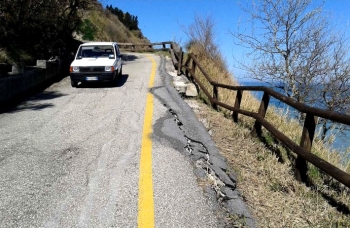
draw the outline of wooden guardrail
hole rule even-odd
[[[178,75],[180,75],[181,71],[181,65],[183,57],[182,47],[180,47],[177,43],[169,41],[165,41],[167,42],[161,42],[145,44],[141,44],[123,43],[117,43],[120,48],[124,51],[137,52],[144,52],[165,51],[169,51],[174,65],[178,71]],[[161,46],[161,48],[154,48],[158,46]]]
[[[317,123],[319,117],[336,122],[348,125],[350,126],[350,116],[315,108],[296,101],[295,100],[264,86],[233,86],[223,84],[213,81],[201,65],[193,53],[189,54],[185,62],[183,60],[183,52],[181,47],[174,42],[159,42],[161,43],[143,44],[118,43],[120,47],[131,47],[131,49],[123,49],[127,51],[150,51],[167,50],[170,52],[173,63],[180,76],[184,67],[186,76],[191,78],[195,82],[208,98],[213,108],[218,110],[218,105],[233,112],[232,117],[234,122],[238,122],[238,114],[240,114],[251,117],[255,119],[252,135],[260,137],[262,133],[262,126],[284,145],[298,155],[295,164],[295,176],[298,181],[307,183],[307,161],[337,180],[341,183],[350,188],[350,175],[342,170],[329,163],[323,159],[311,153],[311,150]],[[306,114],[303,126],[302,136],[299,145],[276,128],[269,122],[265,118],[271,96],[284,103],[294,108],[300,112]],[[240,108],[243,91],[260,91],[264,93],[260,103],[258,112],[247,111]],[[236,96],[234,106],[229,105],[219,101],[219,88],[236,91]],[[211,93],[206,89],[199,79],[196,73],[198,68],[212,87]],[[154,49],[153,46],[162,45],[162,49]],[[143,49],[136,49],[136,47],[143,47]],[[170,45],[169,49],[165,45]]]
[[[144,52],[163,51],[170,51],[168,50],[173,48],[171,46],[173,42],[167,41],[169,42],[162,42],[145,44],[141,44],[123,43],[117,43],[120,48],[124,51],[137,52]],[[161,48],[156,48],[154,47],[161,46]]]
[[[350,125],[350,116],[324,110],[308,106],[298,102],[268,87],[262,86],[234,86],[221,84],[212,80],[208,74],[200,64],[192,52],[183,65],[181,61],[177,63],[179,72],[184,68],[187,76],[191,78],[195,82],[208,98],[213,108],[218,110],[218,105],[233,112],[232,117],[234,122],[238,122],[238,114],[240,114],[254,118],[255,122],[252,133],[255,136],[261,137],[262,131],[262,126],[283,144],[297,155],[295,166],[295,176],[298,181],[307,183],[307,161],[337,180],[341,183],[350,188],[350,175],[319,157],[311,153],[312,142],[313,142],[318,117],[344,124]],[[271,96],[284,103],[294,108],[300,112],[307,114],[304,122],[301,140],[299,145],[276,128],[269,122],[265,118]],[[247,111],[240,108],[243,91],[260,91],[264,93],[259,107],[258,112]],[[236,91],[236,96],[234,106],[229,105],[219,101],[219,88]],[[199,79],[196,73],[198,68],[212,87],[212,92],[208,91]],[[182,53],[177,55],[177,59],[181,59]]]

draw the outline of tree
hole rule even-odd
[[[121,21],[128,29],[133,30],[140,30],[138,27],[138,17],[136,16],[131,15],[129,12],[126,12],[124,15],[124,12],[116,7],[113,8],[112,5],[108,6],[107,4],[106,9],[108,10],[113,14],[117,16],[120,22]]]
[[[280,86],[286,95],[300,102],[343,113],[349,113],[349,108],[342,109],[341,106],[350,107],[350,99],[340,99],[336,94],[349,93],[346,84],[349,80],[349,59],[345,51],[347,39],[345,39],[344,34],[333,30],[332,25],[328,19],[323,16],[322,5],[312,8],[312,0],[258,0],[246,7],[242,6],[243,11],[248,15],[247,26],[246,30],[238,29],[238,33],[232,33],[237,44],[248,49],[247,56],[249,60],[239,62],[238,67],[245,70],[252,77],[258,80],[266,82],[274,86]],[[324,130],[323,139],[330,128]],[[332,87],[332,92],[328,91]],[[330,126],[329,123],[324,125]]]
[[[82,10],[87,9],[97,2],[96,0],[29,0],[25,1],[21,0],[2,0],[0,3],[0,34],[0,49],[4,50],[7,54],[14,62],[21,63],[37,58],[48,58],[53,55],[60,55],[64,50],[68,43],[72,38],[72,32],[75,31],[82,18]]]
[[[219,48],[216,44],[215,23],[214,19],[209,15],[203,18],[197,15],[195,15],[194,22],[187,27],[189,28],[183,28],[183,32],[188,36],[189,40],[188,46],[187,49],[192,45],[196,45],[200,47],[203,51],[203,52],[208,54],[212,59],[221,59],[221,54]]]
[[[332,48],[334,48],[331,52],[331,57],[329,61],[329,71],[327,77],[322,78],[321,83],[322,87],[319,89],[317,94],[320,94],[320,101],[318,102],[318,106],[329,111],[334,111],[343,114],[350,114],[350,63],[349,65],[350,60],[348,54],[349,46],[344,39],[340,39],[338,43]],[[343,129],[349,131],[349,127],[339,124],[334,124],[322,119],[319,123],[321,126],[322,132],[321,136],[323,140],[326,137],[327,133],[333,129],[337,129],[340,133],[344,133]]]
[[[124,15],[124,17],[123,22],[126,27],[129,28],[131,27],[131,22],[132,24],[131,19],[131,14],[128,12],[127,11]]]

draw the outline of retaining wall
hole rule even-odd
[[[47,82],[53,80],[60,75],[60,66],[59,62],[49,62],[45,60],[37,60],[36,66],[28,67],[23,68],[25,69],[19,69],[14,66],[12,68],[12,72],[9,72],[7,75],[0,77],[0,108],[8,104],[13,100],[19,97],[25,93],[42,85]]]

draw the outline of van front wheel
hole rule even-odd
[[[71,81],[71,86],[73,87],[77,87],[78,82],[76,82],[72,80]]]
[[[120,67],[119,76],[122,76],[122,64]]]

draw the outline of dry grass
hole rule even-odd
[[[228,160],[230,167],[237,173],[239,180],[237,186],[241,192],[244,199],[255,215],[258,223],[260,227],[350,227],[350,219],[348,215],[339,212],[327,202],[320,192],[330,195],[328,189],[323,189],[318,192],[303,185],[294,180],[292,165],[289,160],[283,163],[279,162],[277,157],[262,143],[255,138],[251,138],[249,129],[236,124],[229,119],[225,118],[224,114],[220,112],[216,112],[202,103],[197,102],[200,108],[196,112],[198,119],[205,120],[209,124],[208,129],[212,130],[212,136],[221,152]],[[338,201],[349,206],[349,196],[344,192],[338,195]]]
[[[97,30],[97,35],[96,33],[95,41],[112,41],[124,43],[148,43],[148,40],[140,37],[141,36],[140,31],[131,31],[122,24],[117,17],[101,7],[102,6],[98,6],[93,10],[86,13],[86,18],[90,20]]]
[[[238,125],[226,117],[231,116],[229,111],[221,109],[219,113],[202,104],[201,109],[197,114],[199,118],[211,123],[210,129],[213,133],[213,137],[223,155],[227,157],[231,166],[237,173],[240,179],[238,186],[248,204],[254,212],[261,227],[350,227],[350,191],[346,188],[311,165],[309,165],[308,177],[314,182],[310,188],[295,181],[293,166],[295,155],[284,147],[266,132],[264,131],[265,143],[250,137],[250,132],[254,122],[251,118],[240,115]],[[196,54],[199,61],[213,80],[225,84],[237,85],[221,59],[210,59],[204,51],[197,47],[192,47],[190,51]],[[269,122],[298,144],[301,138],[302,128],[298,122],[288,117],[288,113],[269,106],[266,118]],[[343,162],[345,156],[336,151],[332,151],[325,143],[316,139],[313,145],[312,152],[345,171],[350,172],[349,162]],[[251,111],[257,111],[260,103],[253,95],[244,91],[241,108]],[[235,92],[219,89],[219,100],[232,105],[234,104]],[[212,88],[198,69],[197,74],[210,92],[212,92]],[[208,99],[201,93],[201,100],[208,104]]]

